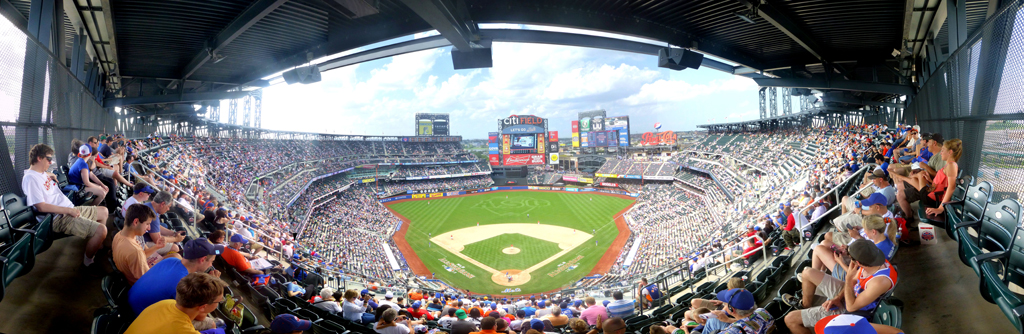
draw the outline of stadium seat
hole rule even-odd
[[[972,228],[977,232],[978,225],[991,198],[992,190],[992,185],[986,181],[970,189],[965,199],[959,216],[953,217],[954,222],[946,225],[947,232],[953,239],[962,242],[960,233],[962,228],[964,228],[964,233],[968,232],[966,228]],[[966,258],[961,252],[961,259],[965,265],[970,265]]]
[[[28,230],[33,232],[35,236],[33,243],[33,249],[36,254],[40,254],[46,250],[51,246],[54,239],[58,239],[68,235],[52,232],[53,215],[46,215],[43,221],[39,222],[35,217],[35,212],[33,208],[26,205],[23,198],[12,193],[8,193],[0,197],[4,217],[12,227],[22,230]]]
[[[796,296],[800,294],[802,286],[800,282],[796,277],[792,277],[782,284],[779,289],[777,296],[781,297],[783,294],[788,294]]]
[[[16,278],[24,275],[31,271],[35,263],[35,231],[13,228],[11,222],[1,215],[0,218],[4,218],[0,223],[0,276],[2,285],[6,287]],[[4,296],[0,293],[0,300]]]
[[[69,183],[67,177],[68,170],[67,166],[61,166],[59,169],[54,171],[54,173],[57,179],[58,185],[64,194],[69,197],[69,198],[75,206],[79,206],[85,203],[89,203],[95,199],[95,195],[88,192],[83,189],[69,188]]]
[[[695,298],[695,294],[692,292],[687,292],[682,295],[675,300],[675,304],[680,305],[688,305],[690,301],[694,298]]]
[[[767,312],[772,315],[775,320],[784,319],[784,316],[792,309],[780,300],[777,299],[770,302],[764,307]],[[785,327],[779,327],[777,326],[776,330],[781,329],[785,329]]]
[[[130,320],[134,318],[135,314],[134,310],[132,309],[128,300],[128,293],[131,287],[126,278],[120,272],[116,272],[103,277],[101,284],[101,288],[110,308],[114,310],[123,317]]]
[[[891,326],[897,328],[901,328],[902,324],[902,317],[900,309],[883,301],[880,303],[875,312],[872,322],[873,323]]]
[[[314,334],[341,334],[350,332],[341,325],[332,321],[328,320],[324,320],[313,324],[312,329]]]
[[[119,334],[124,333],[131,324],[132,320],[124,317],[116,313],[104,313],[94,317],[91,327],[91,334]]]
[[[321,321],[320,316],[313,311],[307,308],[299,308],[292,313],[301,318],[309,320],[315,323]]]
[[[714,290],[717,285],[717,283],[712,281],[708,281],[698,286],[696,290],[698,294],[706,294],[710,292],[714,292]]]
[[[989,203],[981,220],[977,239],[972,239],[965,229],[960,235],[961,239],[960,248],[966,258],[970,259],[969,264],[980,277],[980,262],[996,258],[1003,262],[1007,256],[1000,257],[999,252],[1009,250],[1016,234],[1021,207],[1018,201],[1012,199],[1008,199],[997,203]],[[996,254],[980,256],[985,252],[997,252]]]

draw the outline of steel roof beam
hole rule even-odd
[[[860,105],[865,105],[885,107],[904,108],[906,107],[903,103],[895,103],[879,102],[867,99],[860,98],[847,96],[834,96],[830,94],[827,94],[822,97],[822,101],[826,103],[842,103]]]
[[[758,15],[763,18],[804,48],[816,58],[823,61],[827,61],[827,56],[824,48],[792,19],[781,10],[773,5],[771,1],[764,0],[758,7]]]
[[[207,62],[211,59],[211,55],[221,50],[260,20],[289,0],[258,0],[244,10],[222,30],[212,38],[206,41],[203,47],[182,70],[181,80],[187,79],[197,71]]]
[[[663,46],[621,39],[561,32],[509,29],[480,29],[479,34],[496,42],[531,43],[572,46],[605,49],[656,56]],[[348,55],[320,63],[319,67],[321,71],[325,71],[369,61],[396,56],[402,54],[450,46],[450,42],[442,36],[432,36],[385,46]],[[702,62],[701,66],[733,74],[754,78],[767,77],[752,71],[739,72],[733,66],[705,57]],[[736,68],[749,69],[741,66]]]
[[[14,25],[20,29],[26,29],[28,25],[28,20],[19,12],[17,8],[12,5],[8,0],[0,0],[0,15],[1,15],[9,19]]]
[[[452,3],[447,0],[400,0],[427,23],[436,30],[456,48],[460,51],[469,51],[474,45],[478,38],[475,34],[477,28],[476,24],[467,19],[467,15],[459,11],[458,4]]]
[[[186,103],[215,100],[234,99],[242,98],[251,92],[245,91],[234,91],[232,92],[198,93],[172,94],[166,95],[156,95],[125,98],[108,98],[103,101],[104,108],[138,105],[163,104],[170,103]]]
[[[766,87],[793,87],[815,89],[829,89],[868,92],[888,94],[909,95],[913,95],[915,89],[910,85],[848,80],[831,80],[815,79],[793,78],[755,78],[754,80],[759,86]]]

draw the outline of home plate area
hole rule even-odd
[[[430,239],[431,242],[449,251],[462,259],[491,273],[493,282],[502,286],[517,286],[527,283],[531,277],[531,273],[547,265],[591,239],[593,235],[575,229],[559,226],[543,224],[520,224],[512,223],[469,227],[442,233]],[[525,251],[534,254],[538,251],[536,242],[545,242],[549,244],[544,258],[535,263],[520,263],[514,266],[522,269],[512,269],[502,264],[509,264],[499,258],[492,258],[489,254],[496,254],[500,248],[501,257],[522,257],[524,250],[519,247],[528,247]],[[525,245],[518,242],[493,248],[488,252],[481,252],[482,248],[466,249],[467,244],[476,247],[475,243],[503,235],[521,235],[532,238],[539,239]],[[487,264],[508,268],[503,270],[499,270]],[[476,254],[471,257],[465,253]]]

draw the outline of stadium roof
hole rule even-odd
[[[692,49],[726,61],[721,62],[706,58],[703,66],[753,78],[762,86],[802,87],[888,94],[911,90],[913,56],[923,51],[925,36],[943,36],[946,4],[941,0],[861,0],[839,1],[813,0],[696,0],[688,1],[666,0],[260,0],[65,0],[64,33],[70,35],[79,30],[87,32],[90,56],[100,60],[108,77],[106,106],[203,101],[238,97],[227,91],[269,85],[263,78],[317,59],[425,31],[437,30],[440,35],[352,55],[320,68],[327,69],[424,49],[450,45],[461,51],[487,47],[489,41],[513,41],[586,46],[655,54],[660,46],[572,34],[480,29],[482,23],[516,23],[584,29],[638,37]],[[0,0],[0,12],[24,27],[32,0]],[[973,31],[993,10],[987,1],[966,1],[967,32]],[[874,95],[857,97],[875,99]]]

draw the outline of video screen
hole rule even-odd
[[[536,141],[535,134],[530,134],[528,135],[513,135],[512,149],[521,149],[536,148]]]

